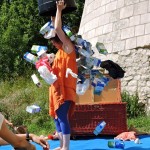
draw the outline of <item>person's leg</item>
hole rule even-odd
[[[56,150],[60,150],[62,148],[63,144],[63,138],[61,129],[60,124],[58,120],[59,119],[54,119],[55,124],[57,133],[58,133],[58,137],[60,141],[60,147],[54,149]]]
[[[56,112],[58,117],[58,120],[60,124],[61,129],[63,136],[63,145],[62,150],[69,150],[70,136],[70,127],[68,119],[68,113],[71,102],[69,101],[65,101]]]

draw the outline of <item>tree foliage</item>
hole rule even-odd
[[[2,0],[0,3],[0,37],[0,80],[11,80],[18,76],[31,75],[31,73],[34,67],[33,65],[27,62],[23,59],[23,54],[28,51],[30,52],[30,50],[33,44],[40,45],[46,45],[51,49],[53,50],[50,51],[54,51],[51,46],[39,33],[39,29],[51,18],[43,17],[39,16],[38,11],[38,5],[37,0]],[[78,29],[82,13],[84,1],[76,0],[77,6],[78,8],[76,12],[74,13],[64,15],[64,23],[72,27],[76,26],[78,31]]]

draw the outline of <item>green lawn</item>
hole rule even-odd
[[[11,120],[16,126],[21,125],[27,125],[30,132],[31,132],[35,133],[39,135],[41,134],[46,135],[50,133],[53,133],[55,129],[53,119],[51,118],[50,117],[48,113],[49,108],[48,91],[49,87],[42,79],[42,88],[37,88],[34,84],[31,79],[27,79],[21,78],[16,80],[14,84],[13,84],[9,82],[0,83],[0,112],[2,112],[8,120]],[[135,118],[136,114],[140,114],[141,110],[137,104],[137,100],[136,96],[129,96],[125,95],[124,98],[127,103],[128,107],[127,106],[127,111],[131,119],[127,119],[128,127],[132,125],[140,131],[146,132],[150,132],[150,116],[142,116],[144,117],[139,116]],[[26,107],[33,104],[37,104],[42,108],[40,113],[34,114],[30,114],[26,112]]]

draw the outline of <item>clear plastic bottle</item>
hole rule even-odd
[[[95,57],[88,57],[86,58],[87,66],[94,66],[99,67],[101,63],[101,60]]]
[[[104,88],[104,84],[98,81],[97,84],[94,89],[94,94],[99,95],[100,95]]]
[[[109,84],[107,83],[111,80],[110,79],[104,76],[100,78],[99,77],[99,81],[101,81],[104,85],[105,86]]]
[[[97,48],[100,54],[108,55],[106,54],[108,54],[107,50],[104,45],[103,43],[97,42],[96,44],[96,48]]]
[[[90,57],[91,55],[89,52],[81,48],[79,48],[78,51],[80,54],[86,57]]]
[[[104,121],[103,121],[98,124],[93,132],[96,136],[101,133],[105,126],[106,126],[106,122]]]
[[[63,29],[67,35],[71,40],[72,41],[74,41],[76,39],[72,32],[71,31],[67,26],[63,26]]]
[[[46,67],[48,66],[41,66],[38,68],[38,73],[39,71],[40,75],[45,81],[47,83],[50,85],[54,83],[57,79],[57,77],[54,73],[53,75],[53,72],[50,72],[48,68]]]
[[[78,83],[76,87],[76,93],[79,95],[84,95],[86,91],[89,87],[90,83],[90,81],[91,80],[87,79],[82,83]]]
[[[118,141],[108,141],[108,147],[111,148],[117,148],[124,149],[125,145],[123,141],[116,140]]]
[[[34,83],[37,87],[41,87],[41,84],[38,78],[34,73],[31,77]]]

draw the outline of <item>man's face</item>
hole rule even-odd
[[[54,40],[49,41],[51,42],[53,46],[54,46],[58,49],[62,48],[62,45]]]

